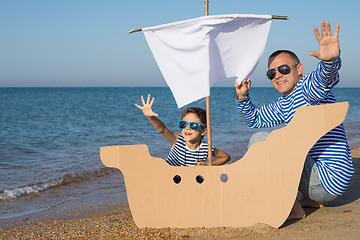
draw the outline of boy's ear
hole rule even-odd
[[[203,136],[205,136],[207,132],[207,128],[203,129],[203,132],[200,134]]]

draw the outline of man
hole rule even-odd
[[[319,52],[312,51],[308,54],[321,60],[316,69],[308,75],[303,76],[303,66],[293,52],[286,50],[280,50],[273,53],[269,58],[267,75],[273,86],[282,96],[271,104],[257,107],[252,104],[249,95],[249,91],[251,87],[251,81],[244,80],[239,84],[235,80],[236,93],[234,98],[238,108],[250,128],[272,127],[283,123],[288,124],[292,118],[297,108],[301,106],[317,105],[337,102],[331,90],[339,81],[338,71],[341,66],[339,39],[338,41],[339,27],[338,23],[333,36],[331,32],[330,22],[321,21],[321,35],[315,26],[314,32],[319,45]],[[299,189],[303,196],[301,201],[296,200],[288,219],[297,219],[306,217],[303,207],[324,207],[326,202],[331,201],[343,194],[349,185],[352,176],[354,172],[350,150],[347,141],[344,128],[341,124],[319,139],[309,152],[305,162],[300,182]]]

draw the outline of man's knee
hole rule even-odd
[[[257,142],[261,141],[265,141],[268,136],[271,133],[269,132],[263,131],[260,131],[256,132],[250,137],[248,145],[248,147],[249,149],[251,145]]]

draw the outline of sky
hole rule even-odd
[[[166,83],[149,48],[142,32],[127,34],[130,29],[152,26],[204,16],[204,0],[153,0],[149,1],[129,0],[0,0],[0,87],[131,87],[166,86]],[[273,20],[264,53],[252,77],[252,87],[271,87],[270,81],[265,77],[267,57],[274,51],[280,49],[289,49],[297,54],[304,66],[304,73],[312,71],[316,66],[318,60],[307,53],[312,50],[318,51],[318,45],[313,32],[313,26],[320,27],[320,20],[329,20],[334,30],[335,23],[340,23],[340,32],[339,36],[343,65],[341,70],[339,87],[360,87],[360,79],[356,69],[358,68],[360,29],[355,19],[360,9],[360,1],[308,1],[282,1],[254,0],[250,1],[232,0],[209,0],[209,15],[228,14],[264,14],[289,16],[289,21]],[[233,87],[234,83],[230,78],[215,84],[215,86]]]

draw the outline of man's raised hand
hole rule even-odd
[[[333,36],[331,30],[331,29],[329,21],[323,22],[325,21],[321,21],[321,35],[319,32],[318,28],[314,26],[314,33],[317,40],[319,44],[319,50],[318,52],[314,51],[309,51],[309,55],[313,56],[321,60],[329,62],[333,60],[337,57],[339,56],[340,50],[339,40],[338,38],[340,25],[338,23],[336,26],[335,31]]]

